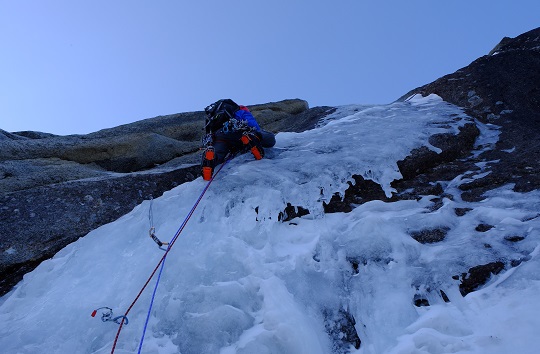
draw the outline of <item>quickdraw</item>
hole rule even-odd
[[[159,240],[159,239],[155,234],[155,227],[151,227],[149,231],[149,235],[152,239],[158,246],[160,249],[165,250],[167,250],[161,247],[163,246],[167,246],[170,244],[167,242],[163,242]]]
[[[127,325],[128,323],[128,318],[124,315],[113,317],[113,311],[111,308],[107,307],[103,307],[96,309],[91,313],[91,317],[95,317],[97,313],[97,312],[101,310],[102,314],[101,315],[101,319],[104,323],[105,322],[111,321],[121,325],[122,322]]]
[[[149,235],[152,240],[157,244],[160,249],[165,251],[167,250],[161,247],[165,246],[167,246],[170,244],[167,242],[162,242],[155,234],[155,230],[153,218],[153,208],[152,210],[153,202],[153,198],[151,198],[149,210],[149,220],[150,224]]]

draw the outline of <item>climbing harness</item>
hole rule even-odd
[[[149,234],[150,238],[157,244],[160,249],[165,251],[167,250],[161,247],[166,246],[170,243],[166,242],[162,242],[155,234],[155,230],[153,216],[153,211],[152,207],[153,203],[153,199],[151,196],[149,211],[149,221],[150,225]]]
[[[189,220],[216,176],[222,169],[235,155],[228,154],[226,157],[224,162],[208,182],[195,203],[190,211],[168,244],[167,249],[139,292],[120,320],[119,327],[112,346],[111,353],[112,354],[114,353],[118,340],[121,331],[124,323],[127,324],[127,316],[159,268],[160,269],[151,300],[139,346],[139,350],[138,353],[141,353],[142,345],[147,327],[156,293],[164,266],[165,260],[169,252]]]
[[[91,317],[95,317],[97,313],[97,312],[101,310],[102,314],[101,315],[101,319],[104,323],[105,322],[111,321],[116,323],[119,324],[123,322],[127,325],[129,321],[127,317],[123,315],[113,317],[113,311],[111,308],[107,307],[102,307],[97,309],[96,309],[91,313]]]

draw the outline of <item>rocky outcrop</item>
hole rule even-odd
[[[413,150],[409,156],[397,164],[404,178],[391,184],[398,191],[390,197],[386,196],[380,185],[370,180],[366,180],[361,176],[353,174],[354,184],[350,183],[343,197],[336,194],[331,199],[328,204],[324,204],[325,212],[350,212],[354,205],[359,205],[374,200],[382,200],[388,202],[406,199],[416,199],[423,195],[442,195],[443,191],[437,181],[451,179],[463,172],[474,168],[473,162],[464,162],[463,158],[471,153],[476,139],[479,133],[478,128],[473,124],[468,123],[463,126],[458,134],[440,134],[432,136],[429,141],[432,145],[442,150],[439,154],[425,147]]]
[[[491,173],[483,178],[462,185],[463,197],[469,200],[480,200],[484,191],[509,183],[515,183],[514,190],[520,193],[540,188],[540,141],[538,137],[540,129],[540,27],[512,39],[505,37],[489,54],[478,59],[468,66],[408,93],[400,99],[405,99],[416,92],[425,95],[434,93],[440,96],[446,101],[465,108],[468,114],[485,123],[494,124],[501,127],[501,134],[496,147],[478,158],[485,161],[499,161],[492,166]]]
[[[0,295],[4,294],[29,271],[67,245],[95,228],[119,218],[145,199],[154,198],[182,183],[199,177],[199,149],[204,123],[204,112],[190,112],[152,118],[85,135],[58,136],[39,132],[21,132],[11,133],[0,130],[0,234]],[[250,106],[251,110],[265,129],[276,133],[282,131],[300,131],[312,128],[323,117],[334,110],[328,106],[309,109],[306,101],[295,99]]]

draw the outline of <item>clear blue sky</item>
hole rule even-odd
[[[246,105],[292,98],[303,98],[312,106],[360,103],[389,103],[408,91],[467,65],[490,50],[505,36],[513,37],[540,26],[540,1],[467,0],[439,1],[289,0],[259,1],[247,0],[213,1],[63,0],[0,0],[0,128],[9,131],[32,130],[61,134],[84,133],[161,115],[200,110],[216,99],[228,97]]]

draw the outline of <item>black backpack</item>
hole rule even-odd
[[[205,112],[207,116],[206,121],[205,127],[206,133],[213,133],[217,131],[223,127],[225,123],[231,119],[240,108],[233,100],[229,99],[222,99],[213,103],[205,108]]]

